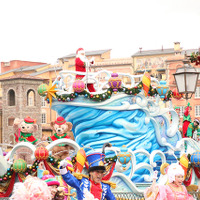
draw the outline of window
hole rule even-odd
[[[46,106],[46,102],[44,97],[42,97],[42,107],[45,107]]]
[[[11,117],[9,118],[8,119],[8,126],[13,126],[14,120],[16,118]]]
[[[195,115],[196,117],[200,117],[200,105],[196,105],[195,108]]]
[[[195,98],[200,98],[200,87],[197,87],[195,93]]]
[[[8,96],[8,105],[11,106],[15,106],[15,92],[12,88],[10,91],[9,89]]]
[[[10,62],[4,62],[4,67],[9,67],[10,66]]]
[[[35,106],[35,92],[33,90],[29,90],[27,93],[27,105],[30,106]]]
[[[46,122],[46,113],[42,113],[42,124],[45,124]]]
[[[186,106],[180,106],[180,117],[183,117],[184,113],[184,107]]]

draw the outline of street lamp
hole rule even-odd
[[[198,80],[199,72],[195,71],[197,70],[189,64],[189,60],[184,60],[183,63],[184,63],[183,67],[177,69],[176,73],[174,74],[173,74],[175,79],[179,94],[185,94],[185,98],[184,96],[182,97],[186,99],[186,101],[192,97],[193,93],[195,93]],[[190,97],[189,95],[190,93]]]

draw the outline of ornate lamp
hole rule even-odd
[[[164,99],[167,92],[168,92],[169,88],[166,84],[167,82],[163,80],[161,80],[159,85],[158,85],[156,89],[158,93],[162,100],[163,99]]]
[[[113,73],[112,72],[111,77],[108,81],[109,86],[113,89],[114,93],[117,93],[118,90],[121,86],[121,82],[122,84],[121,78],[119,78],[117,73]]]
[[[183,63],[184,63],[183,67],[177,69],[176,73],[174,74],[173,74],[175,79],[179,94],[184,94],[186,95],[182,97],[186,99],[186,100],[190,99],[195,92],[198,80],[199,72],[195,71],[197,70],[189,64],[189,60],[184,60]],[[190,93],[190,98],[189,96]]]
[[[123,168],[125,169],[126,165],[130,162],[131,158],[131,155],[128,151],[128,149],[124,144],[121,149],[121,151],[117,156],[119,162],[121,163]]]

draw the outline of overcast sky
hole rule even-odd
[[[77,48],[82,47],[87,51],[111,49],[111,58],[122,57],[129,57],[139,50],[141,46],[143,50],[158,49],[162,47],[167,48],[173,48],[173,43],[179,41],[184,49],[200,48],[200,0],[99,0],[4,0],[0,0],[0,61],[20,60],[37,61],[52,63],[56,62],[57,58],[62,57],[71,53],[75,53]]]

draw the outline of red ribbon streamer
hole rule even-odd
[[[46,168],[46,170],[48,170],[49,171],[51,175],[55,176],[53,172],[48,164],[46,160],[44,160],[44,164]]]
[[[10,183],[7,189],[6,193],[0,193],[0,197],[9,197],[13,189],[13,188],[15,181],[15,172],[13,172],[12,177],[10,181]]]
[[[191,172],[190,176],[188,180],[184,180],[183,182],[186,187],[190,185],[191,183],[193,171],[192,169]]]
[[[112,166],[108,174],[101,179],[104,180],[108,181],[111,177],[113,173],[116,163],[115,161],[112,165]]]
[[[198,168],[196,167],[194,167],[194,169],[195,173],[199,180],[200,176],[200,172]]]
[[[19,175],[18,173],[17,175],[20,182],[24,182],[23,181]]]

